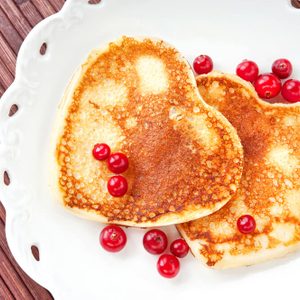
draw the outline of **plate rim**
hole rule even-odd
[[[17,223],[28,222],[30,217],[28,206],[32,193],[10,175],[10,170],[13,169],[11,160],[18,157],[20,153],[17,148],[20,142],[21,131],[15,128],[20,118],[24,108],[33,104],[30,99],[32,95],[30,90],[35,88],[35,81],[31,82],[30,77],[34,78],[37,74],[28,74],[27,67],[37,59],[38,55],[43,56],[47,56],[47,51],[43,54],[39,51],[43,44],[48,42],[50,37],[52,37],[56,30],[64,30],[84,17],[80,9],[90,6],[98,6],[102,9],[104,2],[103,0],[98,3],[92,4],[85,0],[66,0],[61,9],[57,12],[47,17],[32,28],[22,43],[17,56],[16,63],[14,80],[1,97],[0,106],[0,169],[3,179],[0,185],[0,200],[6,211],[5,232],[8,246],[14,258],[25,273],[35,281],[51,292],[55,299],[62,299],[60,292],[44,272],[40,272],[38,267],[39,261],[35,260],[30,250],[32,246],[39,246],[36,244],[30,245],[26,239],[14,234]],[[12,105],[17,105],[18,109],[11,117],[8,114]],[[4,173],[7,172],[9,179],[9,184],[4,183]],[[25,94],[27,100],[20,100],[20,93]],[[31,50],[36,48],[36,53],[30,54]],[[25,244],[27,248],[28,251],[24,251]],[[24,191],[27,195],[23,196]],[[15,196],[16,192],[19,197]]]

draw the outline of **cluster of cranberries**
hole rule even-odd
[[[161,254],[157,262],[157,269],[160,274],[164,277],[168,278],[172,278],[176,276],[179,272],[180,268],[180,263],[178,258],[182,258],[186,256],[189,251],[189,247],[185,241],[180,238],[173,241],[170,246],[170,252],[173,254],[163,254],[162,253],[167,249],[168,243],[168,239],[166,235],[163,231],[156,229],[152,229],[145,233],[143,240],[143,245],[146,251],[152,254],[157,255]],[[100,238],[100,243],[102,247],[106,250],[110,252],[118,252],[122,250],[126,245],[127,239],[126,235],[123,229],[118,226],[114,225],[108,225],[101,231]]]
[[[300,80],[290,79],[285,81],[282,86],[281,80],[286,79],[292,74],[293,67],[290,61],[286,59],[282,58],[274,61],[272,65],[272,73],[268,73],[259,75],[259,69],[256,63],[252,61],[248,60],[243,61],[237,66],[236,71],[237,75],[244,79],[253,83],[255,89],[260,97],[266,99],[274,98],[281,92],[282,97],[287,101],[292,103],[300,101]]]
[[[293,79],[286,80],[282,86],[281,80],[287,79],[292,73],[293,68],[291,63],[288,59],[281,58],[273,62],[272,67],[272,73],[259,74],[259,69],[256,63],[250,60],[245,60],[238,65],[236,69],[236,74],[243,79],[252,83],[257,93],[261,98],[268,99],[274,98],[281,92],[282,97],[287,101],[293,103],[300,101],[300,81]],[[213,70],[213,61],[208,55],[201,55],[196,57],[193,64],[194,69],[197,74],[207,74]]]
[[[108,169],[112,172],[116,174],[120,174],[124,172],[128,169],[129,164],[128,159],[123,153],[117,152],[111,154],[110,148],[107,144],[101,143],[103,144],[98,144],[94,145],[93,152],[92,150],[93,155],[96,160],[103,161],[107,159],[107,163]],[[127,193],[128,185],[126,178],[121,175],[116,175],[111,177],[108,181],[107,186],[109,193],[114,197],[120,197]]]
[[[168,240],[166,235],[163,231],[156,229],[152,229],[145,234],[143,239],[143,243],[145,250],[152,254],[156,255],[161,254],[162,255],[158,258],[157,265],[157,269],[160,274],[164,277],[168,278],[172,278],[176,276],[179,272],[180,268],[180,263],[178,258],[182,258],[186,256],[189,252],[189,248],[188,244],[184,240],[180,238],[173,241],[170,246],[170,251],[172,254],[162,254],[166,250],[168,245]]]

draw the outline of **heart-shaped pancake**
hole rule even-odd
[[[300,248],[300,104],[271,104],[259,99],[252,85],[236,76],[218,73],[212,73],[196,78],[200,93],[206,102],[222,112],[236,129],[241,140],[244,150],[244,168],[240,186],[236,194],[228,204],[218,211],[207,217],[180,225],[178,229],[188,242],[194,255],[210,266],[218,268],[226,268],[254,264],[281,256]],[[256,230],[252,233],[244,234],[238,231],[237,220],[243,215],[251,215],[256,222]]]
[[[60,197],[65,206],[80,216],[104,222],[143,227],[173,224],[192,220],[209,214],[219,209],[226,204],[236,191],[241,177],[243,161],[242,147],[235,130],[222,115],[203,101],[199,94],[194,76],[188,64],[177,50],[160,40],[123,37],[119,40],[108,45],[106,49],[93,51],[80,69],[74,76],[64,97],[57,122],[59,130],[56,149],[57,174]],[[127,155],[129,162],[129,169],[123,175],[128,181],[128,192],[123,197],[112,197],[107,191],[107,182],[112,175],[108,170],[106,162],[98,162],[92,155],[92,148],[97,143],[107,143],[113,152],[121,152]]]

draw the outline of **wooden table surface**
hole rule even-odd
[[[65,0],[0,0],[0,97],[10,85],[14,78],[16,57],[22,42],[32,28],[43,19],[61,9]],[[0,202],[0,300],[9,300],[13,299],[20,300],[33,300],[31,299],[44,300],[53,299],[50,293],[32,280],[22,271],[12,256],[8,247],[5,236],[5,210]],[[300,0],[291,0],[291,3],[296,7],[300,8]]]
[[[0,0],[0,97],[10,85],[14,78],[16,57],[22,42],[29,32],[35,25],[48,16],[60,10],[65,0]],[[14,299],[19,300],[46,300],[53,299],[50,293],[27,276],[18,265],[12,256],[6,241],[4,228],[5,226],[5,210],[0,202],[0,300],[10,300]]]

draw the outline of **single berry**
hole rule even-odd
[[[206,74],[212,71],[213,67],[213,62],[211,58],[209,56],[205,55],[201,55],[197,57],[196,57],[193,63],[193,65],[194,69],[197,74]]]
[[[157,268],[159,273],[164,277],[168,278],[172,278],[176,276],[179,272],[180,268],[180,263],[178,259],[174,255],[168,254],[164,254],[160,256],[157,263]]]
[[[273,74],[270,73],[266,74],[259,75],[257,79],[254,83],[254,87],[256,91],[261,98],[268,99],[272,98],[278,95],[281,89],[281,84],[280,80]]]
[[[245,60],[239,64],[236,69],[236,74],[243,79],[250,82],[254,82],[257,78],[259,73],[259,69],[256,63],[252,61],[248,60]]]
[[[288,101],[293,103],[298,102],[300,101],[300,81],[292,79],[288,80],[284,83],[284,84],[281,92],[284,99]]]
[[[281,79],[285,79],[289,77],[291,74],[293,69],[292,66],[291,62],[288,60],[283,58],[281,59],[276,59],[272,65],[272,71],[277,77]]]
[[[154,254],[160,254],[166,250],[168,244],[168,240],[166,234],[162,231],[157,229],[153,229],[147,232],[146,232],[143,239],[143,243],[144,247],[149,253]]]
[[[123,229],[118,226],[114,225],[109,225],[105,227],[104,227],[100,234],[100,243],[103,248],[107,251],[112,252],[118,252],[122,250],[125,246],[127,241],[127,238],[125,233]]]
[[[112,172],[116,174],[119,174],[125,172],[128,168],[129,165],[128,158],[122,153],[117,152],[110,155],[107,162],[108,166],[108,169]]]
[[[128,184],[126,178],[120,175],[116,175],[118,176],[113,176],[108,180],[107,187],[110,194],[114,197],[121,197],[126,194],[126,193],[128,189]]]
[[[170,250],[172,254],[180,258],[181,258],[185,257],[188,253],[189,251],[189,247],[185,240],[184,240],[180,238],[173,241],[170,246]]]
[[[256,227],[256,223],[254,218],[250,215],[242,215],[237,221],[237,226],[240,232],[244,234],[248,234],[254,232],[254,231]]]
[[[95,159],[100,160],[104,160],[108,158],[110,154],[110,147],[106,144],[103,143],[99,144],[95,144],[92,152]]]

